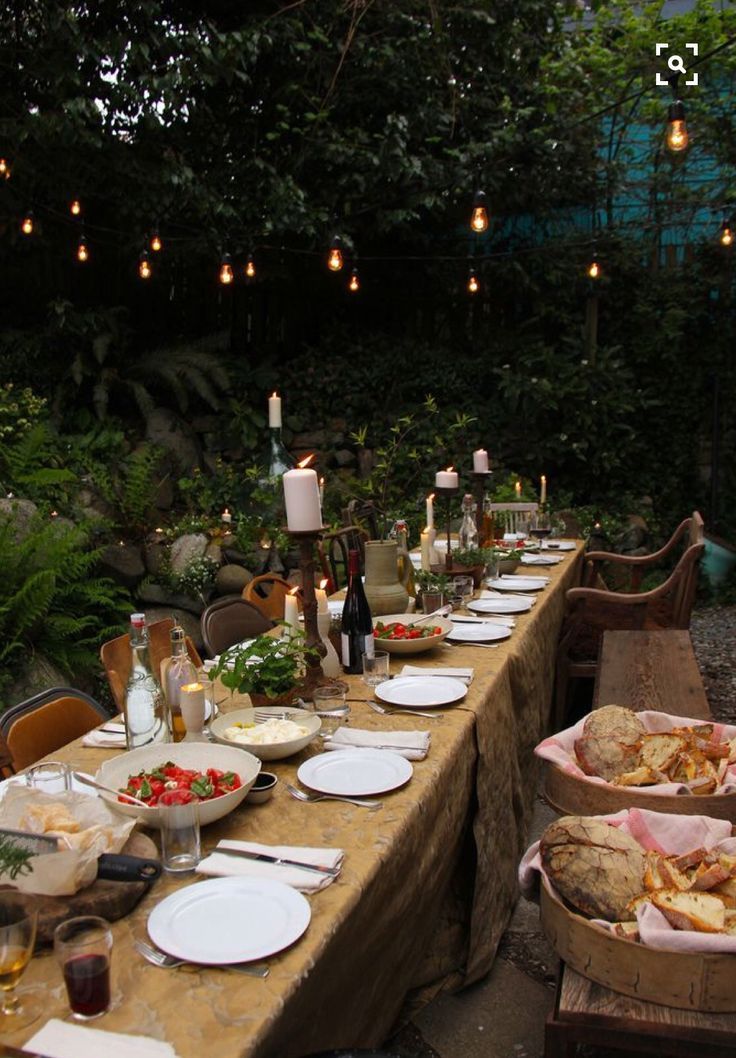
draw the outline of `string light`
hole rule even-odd
[[[89,257],[89,250],[86,236],[83,232],[78,243],[76,255],[79,262],[84,263],[88,261]]]
[[[677,99],[670,105],[668,113],[668,121],[666,137],[666,144],[669,150],[675,153],[679,153],[687,149],[689,142],[689,137],[685,120],[685,110],[682,101]]]
[[[24,235],[30,236],[34,230],[34,216],[33,211],[29,210],[24,216],[21,223],[21,230]]]
[[[0,157],[0,177],[7,179],[9,179],[11,175],[11,168],[9,163],[5,157]]]
[[[342,239],[335,235],[331,243],[327,263],[329,269],[335,272],[340,271],[343,267],[344,262],[342,248]]]
[[[230,254],[225,253],[222,257],[220,265],[219,276],[219,282],[223,285],[229,285],[233,282],[234,276],[232,265],[232,259]]]
[[[587,271],[588,277],[593,280],[597,280],[601,277],[602,271],[594,253],[593,259],[588,266]]]
[[[468,293],[475,294],[479,291],[479,281],[475,269],[471,268],[468,275],[467,288]]]
[[[470,222],[470,227],[473,232],[478,233],[483,233],[488,229],[489,221],[486,205],[486,194],[481,190],[477,190],[474,196],[472,212]]]
[[[69,204],[70,213],[74,216],[79,216],[82,211],[81,203],[79,199],[75,198]]]
[[[161,252],[163,245],[158,228],[154,228],[151,235],[150,243],[150,247],[153,252]]]
[[[725,247],[731,246],[734,238],[730,220],[728,219],[724,219],[720,227],[719,242]]]
[[[351,274],[348,286],[349,291],[354,293],[359,291],[360,287],[359,274],[357,268],[353,268]]]
[[[251,252],[248,256],[247,261],[245,267],[245,274],[248,279],[253,279],[256,275],[256,269],[253,255]]]
[[[150,279],[152,274],[152,270],[147,251],[144,249],[139,257],[138,270],[139,277],[144,280]]]

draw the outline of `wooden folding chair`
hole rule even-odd
[[[493,502],[488,505],[494,517],[494,521],[500,527],[503,522],[503,532],[517,533],[521,522],[528,523],[538,512],[539,505],[535,502]],[[495,536],[500,537],[502,532],[497,532]],[[501,515],[500,519],[497,515]]]
[[[282,621],[284,617],[285,605],[285,596],[294,590],[294,586],[282,578],[274,574],[263,574],[254,578],[244,588],[242,594],[243,599],[253,604],[268,618],[273,622]],[[301,603],[302,594],[300,588],[296,594]]]
[[[105,670],[115,703],[119,712],[123,710],[126,686],[130,675],[132,660],[129,634],[127,633],[103,644],[100,650],[100,657]],[[151,670],[156,679],[160,680],[161,662],[171,655],[170,632],[175,623],[174,618],[166,618],[148,625]],[[188,655],[197,669],[203,664],[201,658],[191,638],[187,635],[186,640]]]
[[[239,596],[225,596],[215,601],[206,608],[201,617],[202,633],[206,649],[211,656],[221,653],[229,647],[245,639],[257,636],[270,630],[273,625],[260,608]]]
[[[647,555],[640,556],[624,555],[612,552],[591,551],[586,554],[585,559],[582,584],[586,587],[603,588],[607,590],[638,592],[644,577],[650,570],[655,569],[674,556],[683,542],[686,547],[704,543],[704,523],[699,511],[694,511],[692,515],[681,522],[665,545],[657,551]],[[608,581],[604,572],[605,565],[609,568]]]
[[[369,535],[363,530],[355,526],[350,526],[325,534],[318,540],[317,549],[323,575],[329,582],[328,593],[334,592],[347,585],[348,575],[348,555],[350,550],[359,549],[361,560],[361,569],[364,569],[365,551],[365,543]]]
[[[34,705],[35,698],[11,708],[11,717],[3,716],[5,737],[13,768],[17,771],[30,765],[98,726],[108,715],[104,707],[87,696],[79,697],[72,689],[69,694]]]

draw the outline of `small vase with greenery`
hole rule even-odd
[[[246,646],[235,645],[222,654],[218,663],[211,673],[213,679],[219,676],[224,686],[231,690],[250,694],[253,704],[285,704],[295,699],[306,662],[318,659],[317,651],[306,644],[304,633],[300,630],[295,630],[280,639],[270,635],[261,635]]]

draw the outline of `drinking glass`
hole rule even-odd
[[[160,799],[157,807],[160,821],[161,861],[165,871],[171,873],[193,871],[201,859],[201,845],[199,811],[199,803],[195,801],[183,804],[164,804]]]
[[[201,668],[197,673],[197,682],[204,688],[205,702],[205,729],[215,719],[217,712],[215,698],[215,687],[214,683],[209,677],[207,670]]]
[[[452,584],[453,595],[461,600],[462,607],[473,597],[474,591],[474,584],[472,576],[464,575],[454,577]]]
[[[551,521],[549,515],[542,513],[537,513],[533,519],[529,531],[531,536],[543,543],[544,539],[550,535],[552,531]]]
[[[423,591],[421,596],[423,613],[428,614],[433,613],[444,605],[446,600],[444,594],[438,591]]]
[[[37,1000],[26,995],[20,997],[15,993],[15,989],[33,954],[37,924],[37,911],[29,907],[21,894],[3,890],[0,894],[0,989],[2,993],[2,1002],[0,1006],[0,1039],[7,1034],[30,1024],[40,1016],[41,1011]]]
[[[389,654],[385,651],[375,651],[373,656],[363,654],[363,682],[370,687],[374,687],[389,678]]]
[[[106,919],[96,916],[82,916],[68,919],[56,927],[54,934],[54,950],[63,974],[73,1019],[87,1021],[101,1016],[109,1010],[111,1004],[110,963],[113,940],[110,925]]]
[[[25,772],[26,784],[30,787],[49,794],[67,791],[71,789],[71,775],[69,767],[66,763],[54,761],[48,761],[33,766]]]
[[[316,687],[313,692],[314,710],[320,718],[322,723],[320,733],[322,737],[333,734],[346,720],[350,712],[350,708],[346,701],[346,685],[341,683]]]

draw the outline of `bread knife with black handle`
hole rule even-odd
[[[161,873],[161,864],[157,860],[123,854],[102,853],[98,858],[97,878],[105,880],[134,881],[154,881]],[[8,841],[33,855],[45,855],[60,851],[56,838],[15,829],[0,828],[0,838]]]

